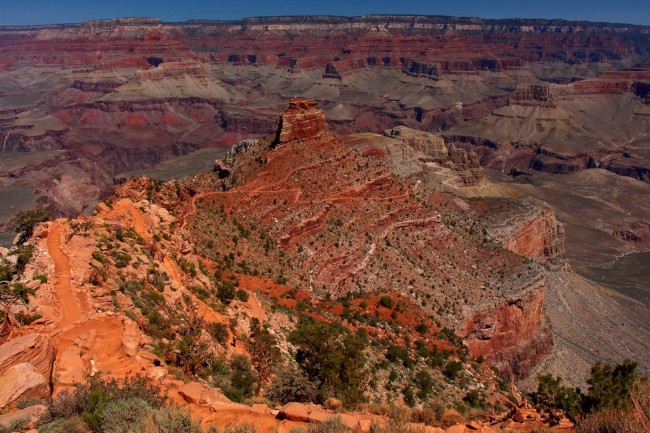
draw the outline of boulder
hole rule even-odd
[[[363,420],[360,415],[342,414],[340,416],[343,423],[345,425],[352,430],[362,430],[362,422]],[[337,416],[334,414],[329,414],[329,416]]]
[[[0,406],[0,410],[5,408],[10,407],[21,401],[38,398],[45,398],[49,396],[50,392],[49,382],[32,364],[26,363],[21,363],[11,367],[0,375]]]
[[[25,285],[25,287],[29,289],[34,290],[40,287],[42,283],[41,280],[38,279],[27,282]]]
[[[50,343],[48,337],[41,334],[36,333],[13,339],[4,344],[0,345],[0,374],[4,373],[7,369],[19,363],[28,362],[34,366],[35,370],[44,376],[49,381],[51,374],[51,368],[54,355],[54,348]]]
[[[267,405],[263,404],[253,404],[251,407],[250,412],[258,414],[268,414],[272,411],[271,410]]]
[[[75,346],[70,346],[57,358],[54,369],[58,384],[65,385],[73,385],[76,383],[84,383],[84,374],[86,371],[79,348]]]
[[[158,380],[163,378],[167,375],[167,371],[164,367],[160,366],[156,366],[151,368],[146,371],[147,376],[152,379],[154,380]]]
[[[309,422],[314,423],[318,423],[323,422],[332,417],[336,415],[328,411],[312,408],[309,412],[307,417]]]
[[[33,428],[38,420],[46,413],[47,409],[44,405],[35,405],[22,409],[5,414],[0,416],[0,427],[8,427],[11,423],[21,419],[28,419],[28,427]]]
[[[213,405],[214,404],[232,404],[231,400],[230,400],[224,395],[220,389],[216,388],[211,388],[204,385],[202,389],[201,400],[201,404]],[[247,411],[249,407],[244,405]]]
[[[190,382],[183,385],[179,390],[179,392],[187,402],[198,405],[201,402],[202,388],[201,384],[194,382]]]
[[[246,405],[232,402],[228,400],[228,402],[220,401],[215,401],[210,404],[210,409],[214,412],[228,411],[229,412],[241,412],[242,415],[251,413],[250,406]]]
[[[309,413],[310,411],[308,406],[304,404],[295,402],[291,402],[286,404],[280,408],[278,418],[282,419],[286,419],[290,421],[304,422],[308,422],[309,418]]]
[[[122,347],[127,355],[131,357],[136,356],[138,352],[140,344],[140,334],[137,325],[134,321],[130,320],[125,320],[124,327],[125,325],[123,337],[121,343]]]

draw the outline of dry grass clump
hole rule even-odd
[[[576,427],[576,433],[631,433],[650,432],[650,385],[646,382],[635,385],[631,395],[630,404],[627,409],[613,408],[607,408],[594,413],[581,420]]]
[[[454,409],[448,409],[444,411],[444,412],[440,420],[442,426],[445,428],[461,423],[466,420],[459,412]]]

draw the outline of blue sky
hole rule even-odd
[[[570,20],[603,21],[650,25],[650,0],[516,0],[353,0],[248,0],[173,0],[0,0],[0,25],[17,25],[80,22],[85,20],[133,16],[160,18],[164,21],[185,21],[189,19],[235,19],[252,16],[287,15],[337,15],[348,16],[381,13],[464,16],[474,16],[488,18],[560,18]]]

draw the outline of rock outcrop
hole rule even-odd
[[[565,234],[564,227],[556,218],[553,209],[547,205],[534,201],[525,201],[508,200],[508,206],[493,210],[489,217],[492,223],[488,230],[489,234],[502,243],[506,249],[525,257],[543,260],[563,260],[565,256]]]
[[[471,186],[479,184],[484,176],[480,166],[479,159],[475,152],[459,148],[452,144],[446,145],[443,138],[437,135],[400,126],[385,131],[384,135],[397,140],[416,151],[417,162],[425,170],[432,166],[451,170],[451,176],[447,175],[444,183],[454,183],[460,186]],[[407,151],[402,149],[402,155],[406,155]]]
[[[521,221],[521,225],[512,227],[513,231],[512,235],[507,238],[504,243],[506,248],[520,255],[531,258],[555,258],[564,254],[564,243],[565,239],[564,228],[561,223],[558,222],[552,209],[544,205],[540,212],[534,213],[529,219]]]
[[[27,362],[33,365],[36,370],[49,380],[51,373],[52,363],[54,355],[54,349],[48,337],[41,334],[36,333],[13,339],[0,346],[0,373],[17,364]]]
[[[39,405],[30,406],[25,408],[1,415],[0,416],[0,427],[8,428],[11,424],[20,420],[28,420],[22,424],[23,429],[25,426],[32,428],[38,425],[38,421],[47,413],[47,407],[39,404]]]
[[[526,290],[513,296],[491,309],[486,309],[471,316],[467,321],[461,334],[470,351],[473,356],[482,356],[490,362],[501,374],[521,379],[549,352],[552,346],[552,336],[544,310],[545,280],[542,275],[537,275],[529,282]]]
[[[25,362],[13,365],[0,374],[0,404],[0,409],[15,406],[18,402],[33,399],[44,399],[50,396],[50,383],[32,364]]]
[[[327,130],[327,126],[323,112],[317,108],[317,101],[308,99],[296,98],[290,101],[287,109],[283,112],[278,121],[278,125],[275,139],[272,145],[280,145],[290,142],[315,138]]]
[[[0,346],[0,395],[0,409],[13,406],[20,401],[36,398],[45,398],[49,396],[50,390],[50,382],[54,357],[54,348],[47,336],[40,334],[31,334],[13,339]]]

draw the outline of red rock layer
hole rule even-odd
[[[548,353],[552,345],[552,338],[544,313],[545,280],[540,276],[527,290],[492,309],[487,309],[472,316],[467,321],[462,335],[473,356],[483,356],[501,373],[520,378],[524,377],[532,367]]]
[[[319,135],[327,130],[327,126],[323,112],[317,108],[317,102],[313,100],[298,98],[291,100],[288,107],[281,116],[278,122],[278,129],[276,134],[275,145],[287,143],[293,141],[303,140],[313,138]]]
[[[520,255],[531,258],[552,258],[564,253],[564,228],[556,219],[553,210],[548,207],[544,207],[541,212],[535,214],[528,220],[509,238],[504,243],[506,248]]]

